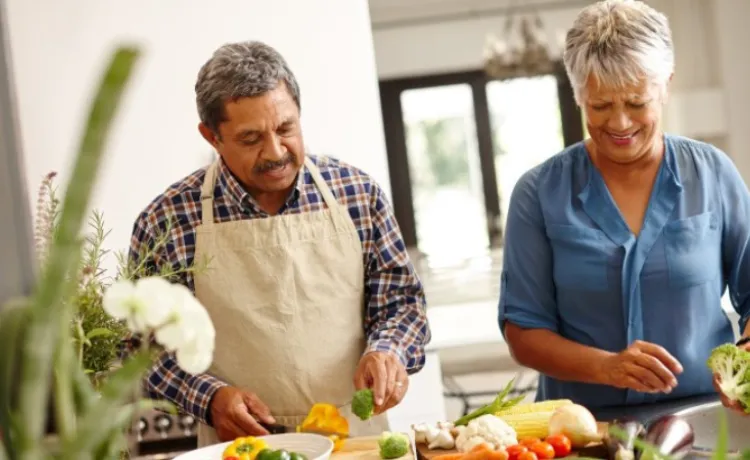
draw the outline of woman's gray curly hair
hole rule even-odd
[[[563,58],[565,68],[572,85],[577,103],[581,106],[587,81],[592,75],[603,86],[621,88],[636,84],[645,79],[665,86],[674,70],[674,52],[671,32],[667,17],[641,1],[631,0],[603,0],[584,8],[578,15],[566,37]]]

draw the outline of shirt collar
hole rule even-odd
[[[219,172],[218,176],[221,189],[224,195],[234,202],[242,207],[250,206],[254,209],[258,209],[256,202],[230,170],[224,161],[219,159]],[[305,178],[309,172],[304,164],[298,174],[296,179],[295,186],[287,199],[286,205],[290,205],[298,200],[303,186],[306,182]]]

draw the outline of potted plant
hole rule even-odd
[[[91,238],[81,237],[93,187],[98,172],[110,125],[140,54],[136,47],[121,47],[113,54],[93,101],[69,182],[60,203],[50,194],[46,228],[43,224],[37,239],[41,260],[37,283],[28,297],[11,300],[0,313],[0,460],[81,459],[101,460],[120,457],[127,444],[126,431],[138,411],[156,404],[139,398],[141,380],[151,364],[154,350],[175,351],[179,364],[191,372],[205,372],[211,362],[215,332],[207,312],[184,286],[169,283],[170,276],[139,276],[138,268],[121,262],[120,276],[110,284],[106,283],[100,268],[102,231]],[[104,348],[104,356],[96,357],[94,352],[86,353],[95,339],[108,339],[115,345],[127,334],[137,334],[153,340],[141,340],[142,346],[119,363],[112,348]],[[51,416],[56,430],[50,435],[46,430]],[[96,228],[103,228],[99,214],[92,218]],[[52,411],[47,404],[52,395]]]

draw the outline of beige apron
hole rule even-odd
[[[389,428],[384,414],[363,423],[351,414],[349,404],[354,391],[353,376],[365,346],[363,326],[365,284],[362,248],[358,233],[345,207],[338,203],[315,165],[307,157],[304,162],[328,208],[321,211],[215,223],[213,216],[213,193],[220,159],[208,168],[202,189],[203,222],[197,229],[195,258],[210,257],[209,269],[195,276],[195,294],[207,309],[216,328],[215,354],[209,373],[232,385],[255,393],[270,409],[277,422],[286,426],[298,426],[315,402],[336,404],[348,419],[352,436],[377,434]],[[201,423],[198,430],[198,447],[220,442],[212,428]]]

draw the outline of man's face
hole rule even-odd
[[[304,160],[304,145],[300,125],[300,115],[299,110],[285,84],[281,83],[273,90],[259,96],[243,98],[225,103],[226,120],[218,126],[218,135],[202,124],[199,129],[204,138],[215,148],[230,170],[251,194],[262,194],[284,192],[292,188],[297,174]]]

